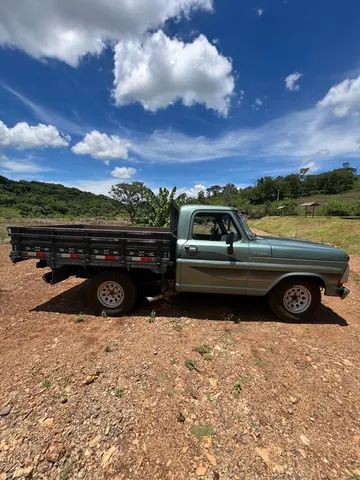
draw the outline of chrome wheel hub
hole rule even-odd
[[[98,299],[103,306],[111,308],[115,308],[121,305],[124,299],[124,291],[120,284],[114,281],[108,281],[104,282],[98,287],[97,294]]]
[[[295,285],[285,291],[283,301],[285,308],[291,313],[302,313],[306,311],[310,306],[312,298],[309,290],[305,286],[299,285]]]

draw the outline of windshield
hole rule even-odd
[[[246,221],[244,216],[238,212],[237,213],[237,214],[240,220],[240,222],[245,230],[248,237],[253,239],[256,238],[256,234],[254,233],[253,233],[248,224]]]

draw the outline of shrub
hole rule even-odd
[[[345,216],[352,215],[353,213],[351,205],[338,201],[330,201],[329,203],[322,207],[322,214],[326,216]]]

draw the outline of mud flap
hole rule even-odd
[[[42,278],[45,282],[46,283],[52,285],[56,284],[66,279],[70,276],[70,271],[66,268],[62,267],[60,268],[54,269],[51,271],[44,274]]]

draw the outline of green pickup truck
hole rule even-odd
[[[83,278],[91,278],[88,299],[96,311],[112,315],[120,315],[130,312],[135,305],[138,296],[155,296],[170,290],[178,292],[198,292],[262,296],[267,296],[271,310],[280,318],[288,321],[311,320],[313,313],[321,302],[321,289],[327,295],[345,298],[350,291],[343,285],[348,281],[349,269],[349,257],[345,251],[335,247],[301,240],[258,236],[253,233],[242,216],[232,207],[198,205],[187,205],[180,208],[172,207],[170,229],[95,225],[63,225],[20,227],[8,227],[12,245],[11,258],[14,263],[29,259],[38,259],[37,268],[51,268],[43,277],[46,282],[52,284],[58,283],[72,275]]]

